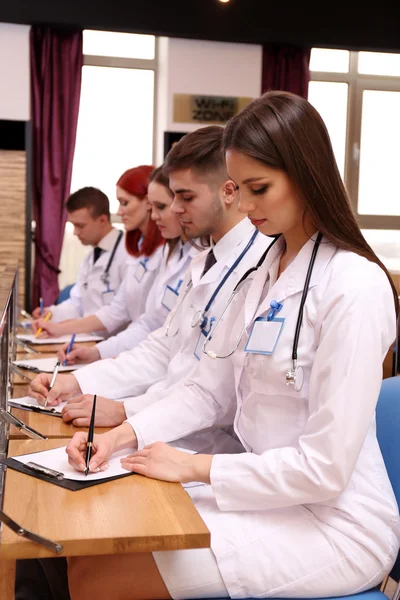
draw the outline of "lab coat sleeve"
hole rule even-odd
[[[137,436],[140,448],[156,441],[170,442],[207,428],[223,421],[233,423],[236,404],[233,369],[231,360],[213,360],[205,356],[200,362],[192,379],[173,388],[168,396],[144,409],[127,420],[134,430]]]
[[[363,280],[354,284],[349,276],[328,286],[320,302],[316,319],[317,335],[317,348],[310,378],[309,395],[309,417],[297,447],[285,447],[269,450],[260,455],[249,453],[242,455],[215,455],[211,469],[211,483],[220,511],[261,510],[328,501],[341,494],[349,482],[374,415],[382,379],[382,362],[395,335],[395,316],[393,296],[385,274],[376,266],[375,270],[368,269]]]
[[[111,399],[115,399],[144,394],[150,386],[166,377],[167,369],[170,358],[170,346],[173,340],[165,335],[164,328],[154,332],[145,340],[129,352],[124,352],[114,359],[107,359],[93,363],[75,371],[74,375],[78,382],[83,393],[95,393],[100,390],[102,395]]]
[[[141,315],[137,320],[133,322],[123,331],[96,345],[102,359],[115,357],[123,352],[131,350],[147,338],[150,333],[163,326],[169,312],[164,307],[160,306],[156,309],[147,311]]]
[[[103,324],[108,333],[112,333],[125,326],[130,322],[130,319],[126,304],[128,295],[127,292],[128,284],[128,280],[132,275],[132,270],[127,268],[126,274],[116,294],[110,304],[102,307],[96,311],[95,315]]]

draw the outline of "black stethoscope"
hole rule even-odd
[[[109,289],[110,276],[109,272],[111,267],[118,247],[123,235],[123,231],[119,231],[119,233],[108,262],[106,267],[102,275],[101,276],[101,281],[106,285],[107,289],[107,291],[111,291]]]
[[[287,385],[293,385],[296,391],[300,391],[302,387],[304,377],[302,367],[297,365],[297,353],[299,337],[303,318],[304,308],[309,289],[309,285],[315,262],[316,257],[322,238],[322,233],[319,232],[315,242],[307,272],[303,289],[296,325],[295,333],[292,350],[292,367],[287,370],[285,377]],[[232,350],[223,355],[219,355],[212,351],[207,349],[207,346],[210,342],[220,322],[235,296],[243,286],[249,276],[259,268],[263,263],[268,253],[280,236],[278,236],[270,245],[261,257],[256,266],[248,270],[242,277],[236,285],[224,308],[211,331],[208,332],[202,348],[203,353],[214,359],[222,359],[230,357],[238,348],[243,336],[245,329],[244,325],[236,342]]]
[[[230,267],[225,275],[220,282],[207,303],[204,309],[196,312],[191,322],[191,327],[195,328],[199,326],[203,331],[207,325],[208,318],[207,315],[215,301],[218,295],[228,279],[240,263],[252,246],[259,232],[258,230],[255,230],[251,238],[246,246],[234,263]],[[180,303],[181,307],[192,286],[192,280],[187,285],[184,294]],[[173,320],[178,312],[178,309],[171,317],[166,329],[165,335],[168,336]]]

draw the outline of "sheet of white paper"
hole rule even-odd
[[[56,356],[52,358],[42,358],[36,359],[18,360],[14,361],[14,364],[21,367],[35,368],[42,372],[53,373],[57,360]],[[86,365],[83,364],[77,364],[75,365],[61,365],[59,368],[59,373],[76,370]]]
[[[13,403],[22,404],[29,404],[37,406],[41,406],[37,400],[28,396],[24,397],[18,398],[13,398],[11,399]],[[57,410],[55,411],[60,413],[62,412],[62,408],[68,403],[66,402],[61,402],[59,405],[51,407]]]
[[[121,467],[120,460],[123,457],[133,453],[135,450],[122,450],[114,454],[108,461],[109,467],[106,471],[95,473],[90,472],[86,477],[83,472],[79,472],[69,465],[67,455],[65,451],[65,447],[44,451],[43,452],[20,456],[12,458],[25,464],[29,462],[34,462],[40,465],[63,473],[65,478],[73,480],[82,481],[97,480],[120,475],[127,474],[127,471]]]
[[[133,453],[133,449],[125,449],[114,453],[108,462],[109,468],[105,471],[94,473],[91,472],[86,476],[69,465],[67,455],[65,451],[65,447],[55,449],[42,452],[14,457],[14,459],[24,464],[30,462],[34,462],[40,465],[63,473],[65,478],[80,481],[88,481],[88,478],[97,480],[120,475],[128,473],[121,466],[120,461],[122,457],[127,456]],[[190,482],[182,486],[186,488],[199,486],[204,484],[200,482]],[[192,451],[180,448],[175,449],[190,453],[194,453]]]
[[[17,335],[17,338],[30,344],[47,344],[68,343],[71,339],[71,335],[66,335],[57,337],[35,338],[34,334],[28,334],[22,333]],[[75,338],[75,343],[79,342],[100,341],[104,339],[102,336],[87,334],[77,334]]]

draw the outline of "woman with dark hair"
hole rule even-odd
[[[269,92],[249,105],[227,125],[224,142],[228,172],[240,192],[240,207],[262,233],[278,237],[231,303],[221,323],[213,328],[195,376],[169,397],[146,408],[115,429],[96,438],[91,468],[99,469],[118,448],[137,447],[137,451],[121,461],[125,468],[149,477],[182,482],[198,481],[206,484],[188,490],[211,533],[211,549],[158,552],[147,558],[142,555],[70,559],[71,599],[106,598],[111,591],[114,599],[132,598],[302,598],[345,596],[378,586],[390,571],[399,549],[399,512],[376,438],[375,410],[382,379],[382,362],[395,336],[397,297],[386,270],[361,235],[338,171],[327,131],[317,111],[304,99],[284,92]],[[231,413],[235,431],[245,450],[242,454],[208,455],[183,453],[163,443],[211,426]],[[82,469],[84,434],[76,434],[67,449],[71,462]],[[148,580],[152,591],[143,595]]]

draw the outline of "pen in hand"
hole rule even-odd
[[[40,312],[40,316],[42,316],[44,311],[44,302],[42,297],[41,296],[39,300]]]
[[[52,388],[53,387],[61,364],[60,360],[57,360],[53,373],[48,391],[50,392]],[[48,397],[46,397],[44,406],[47,407]]]
[[[37,338],[43,330],[43,328],[41,327],[39,327],[36,332],[34,337]],[[44,322],[47,322],[51,317],[51,312],[49,311],[44,318]]]
[[[70,341],[66,352],[66,356],[71,352],[75,339],[76,335],[75,332],[72,336]],[[67,364],[67,360],[66,358],[63,362],[63,366],[66,366]]]
[[[84,473],[86,477],[89,470],[89,465],[92,453],[93,442],[94,438],[94,426],[95,420],[96,400],[97,396],[95,393],[94,397],[91,417],[88,436],[87,443],[86,454],[85,469]]]

